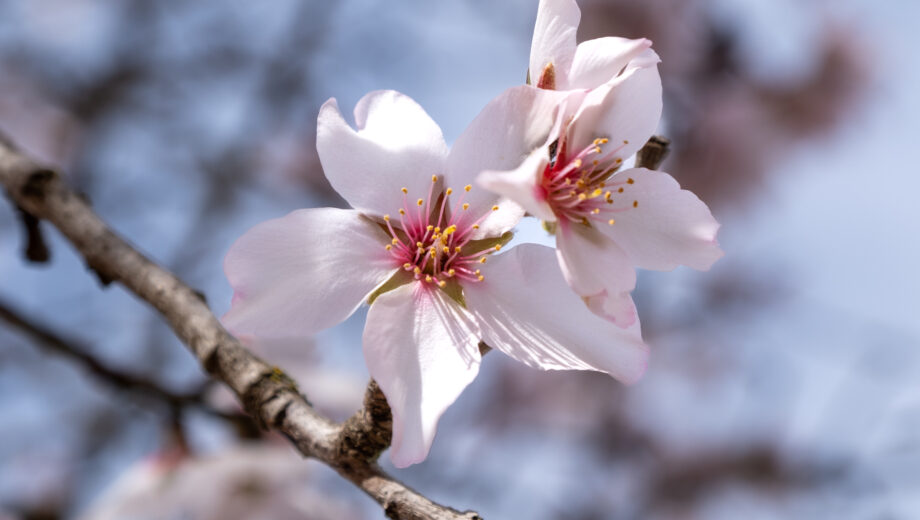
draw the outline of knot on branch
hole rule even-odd
[[[636,161],[636,167],[646,168],[652,170],[657,170],[661,165],[669,153],[670,149],[670,140],[662,136],[652,136],[642,148],[637,152]]]
[[[343,424],[338,438],[336,450],[341,460],[352,462],[369,463],[375,461],[383,451],[389,447],[392,439],[392,413],[384,395],[375,381],[371,380],[366,390],[363,403],[363,407]]]
[[[56,175],[54,171],[47,169],[38,169],[28,175],[25,181],[20,188],[20,192],[23,197],[38,199],[43,199],[47,191],[49,185]]]

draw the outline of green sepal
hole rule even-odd
[[[391,291],[415,280],[413,273],[399,268],[391,277],[381,284],[368,296],[367,303],[370,305],[380,296],[385,293]]]

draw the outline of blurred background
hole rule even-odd
[[[445,414],[428,461],[394,474],[434,500],[495,519],[920,518],[920,189],[915,154],[920,109],[919,2],[851,0],[582,0],[581,40],[607,35],[651,38],[661,58],[666,110],[660,130],[675,146],[663,168],[710,205],[721,224],[720,241],[727,254],[710,272],[641,273],[636,299],[653,355],[646,378],[628,389],[601,374],[535,372],[496,353],[486,357],[479,378]],[[408,93],[430,112],[451,142],[492,97],[525,77],[537,0],[439,2],[346,0],[330,2],[0,0],[0,129],[33,155],[61,168],[68,180],[118,232],[202,292],[218,315],[228,310],[231,292],[220,267],[227,248],[250,226],[300,207],[343,205],[324,179],[313,145],[317,108],[331,96],[347,111],[366,91],[389,88]],[[0,198],[0,519],[382,519],[380,507],[319,463],[302,460],[282,439],[254,430],[227,393],[207,382],[197,364],[154,312],[115,285],[105,288],[50,226],[28,253],[20,213]],[[255,346],[264,357],[289,371],[322,411],[342,419],[358,408],[367,376],[360,350],[363,310],[342,325],[299,343]],[[537,225],[524,226],[517,240],[548,241]]]

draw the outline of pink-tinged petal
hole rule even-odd
[[[614,156],[626,160],[644,145],[657,128],[662,110],[662,87],[657,67],[630,69],[615,80],[589,92],[571,128],[571,140],[570,149],[575,150],[588,146],[596,138],[608,138],[610,142],[605,148],[605,152],[619,149]]]
[[[561,89],[566,89],[566,75],[571,67],[576,50],[576,34],[581,14],[575,0],[541,0],[539,4],[530,55],[530,78],[533,85],[539,84],[543,73],[547,65],[552,64],[554,68],[556,88]]]
[[[372,291],[395,272],[394,260],[385,250],[386,238],[378,227],[353,210],[321,208],[295,211],[282,218],[266,221],[250,229],[232,245],[224,261],[224,269],[235,294],[231,308],[223,318],[224,324],[235,333],[270,338],[301,337],[335,325],[350,316]]]
[[[439,127],[419,105],[409,97],[394,91],[376,91],[365,95],[357,104],[354,111],[356,128],[352,128],[341,114],[334,98],[327,101],[320,109],[317,132],[317,151],[329,182],[350,205],[362,212],[380,215],[397,212],[403,205],[402,187],[407,187],[414,198],[427,196],[432,176],[444,173],[448,150]]]
[[[627,210],[618,213],[615,225],[598,228],[619,245],[629,254],[636,266],[648,269],[669,270],[683,264],[699,270],[706,270],[724,254],[717,243],[716,236],[719,225],[706,205],[690,191],[682,190],[676,180],[666,173],[639,168],[618,172],[611,178],[613,182],[625,179],[633,179],[633,183],[623,185],[625,190],[621,197],[625,197]]]
[[[577,89],[592,89],[612,80],[625,68],[630,61],[636,58],[645,50],[651,48],[652,42],[646,39],[629,39],[617,37],[604,37],[580,43],[577,47],[569,76],[568,88]]]
[[[589,307],[594,311],[624,328],[634,324],[637,317],[630,293],[635,288],[636,276],[630,257],[615,243],[596,229],[563,219],[559,221],[556,234],[557,254],[562,271],[568,283],[577,294],[589,300]]]
[[[479,335],[467,312],[436,287],[412,282],[382,295],[370,306],[363,337],[363,350],[370,374],[377,382],[385,395],[393,413],[393,434],[390,457],[395,466],[404,467],[424,460],[433,441],[439,419],[448,406],[454,402],[464,389],[477,375],[481,359],[478,347]]]
[[[648,348],[642,341],[638,323],[626,330],[591,312],[582,300],[566,284],[552,248],[533,244],[521,244],[504,253],[494,256],[482,267],[483,281],[464,285],[466,304],[481,326],[483,342],[530,366],[546,370],[559,369],[595,370],[605,372],[625,383],[635,382],[642,374],[647,364]]]
[[[446,183],[456,189],[472,183],[481,172],[487,170],[501,171],[515,169],[536,149],[544,147],[556,121],[557,107],[566,100],[576,103],[581,94],[550,91],[523,85],[508,89],[487,104],[452,146],[448,160]],[[464,201],[470,203],[472,211],[477,212],[490,208],[498,198],[494,194],[477,187],[465,196]]]
[[[538,182],[549,160],[545,148],[540,148],[533,153],[521,164],[516,169],[509,171],[484,171],[477,179],[477,184],[490,192],[496,193],[512,201],[531,214],[542,220],[551,222],[557,220],[546,199],[546,195]]]

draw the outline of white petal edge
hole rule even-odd
[[[571,127],[570,142],[569,149],[579,150],[591,144],[595,138],[608,138],[610,142],[605,150],[621,149],[615,156],[624,160],[634,154],[644,145],[657,128],[662,113],[662,87],[657,67],[643,67],[629,70],[615,80],[595,89],[588,93]]]
[[[682,264],[700,270],[708,270],[714,262],[724,255],[718,244],[716,237],[719,226],[706,204],[690,191],[683,190],[675,179],[666,173],[642,168],[634,168],[617,173],[611,178],[614,182],[620,179],[632,178],[634,183],[625,185],[626,189],[622,196],[635,201],[636,207],[618,214],[615,225],[599,229],[626,251],[638,267],[656,270],[671,270]]]
[[[588,306],[596,313],[624,328],[631,326],[636,322],[637,314],[630,295],[636,284],[636,274],[630,258],[618,245],[593,227],[589,227],[566,220],[560,220],[556,232],[556,251],[560,267],[567,282],[577,294],[589,301]]]
[[[576,50],[576,34],[581,15],[579,8],[574,0],[541,0],[539,4],[531,48],[529,67],[531,84],[537,84],[546,66],[552,62],[555,70],[556,84],[557,89],[565,89],[566,76],[572,64]]]
[[[484,281],[465,285],[464,292],[467,305],[481,327],[483,342],[530,366],[546,370],[569,369],[602,371],[625,383],[635,382],[645,372],[649,349],[642,341],[638,324],[624,329],[591,312],[584,303],[566,284],[552,248],[533,244],[522,244],[489,260],[482,270]]]
[[[582,42],[577,46],[568,80],[568,89],[592,89],[612,80],[635,58],[645,50],[651,48],[652,42],[646,39],[629,39],[617,37],[604,37]]]
[[[439,127],[419,105],[409,97],[394,91],[375,91],[364,96],[355,107],[355,128],[351,127],[342,115],[334,98],[327,101],[320,109],[317,130],[317,151],[326,176],[333,188],[354,208],[366,213],[381,215],[396,212],[403,206],[402,187],[408,187],[410,197],[421,198],[427,196],[432,176],[444,174],[448,149]]]
[[[498,194],[512,201],[537,218],[550,222],[555,221],[556,217],[551,207],[547,202],[539,182],[545,168],[549,161],[545,149],[541,148],[532,153],[528,158],[515,169],[510,171],[483,171],[477,179],[477,184],[488,191]]]
[[[479,335],[467,312],[438,289],[415,282],[385,293],[376,299],[369,310],[363,337],[363,350],[370,374],[377,382],[386,397],[393,414],[393,433],[390,456],[394,466],[405,467],[425,460],[433,442],[439,418],[478,374],[481,358],[478,346]]]
[[[224,260],[224,270],[235,293],[231,307],[221,320],[233,333],[268,338],[302,337],[337,324],[351,315],[373,290],[396,271],[396,262],[385,250],[386,238],[379,228],[355,211],[329,208],[296,210],[284,217],[263,222],[250,229],[232,245]]]

